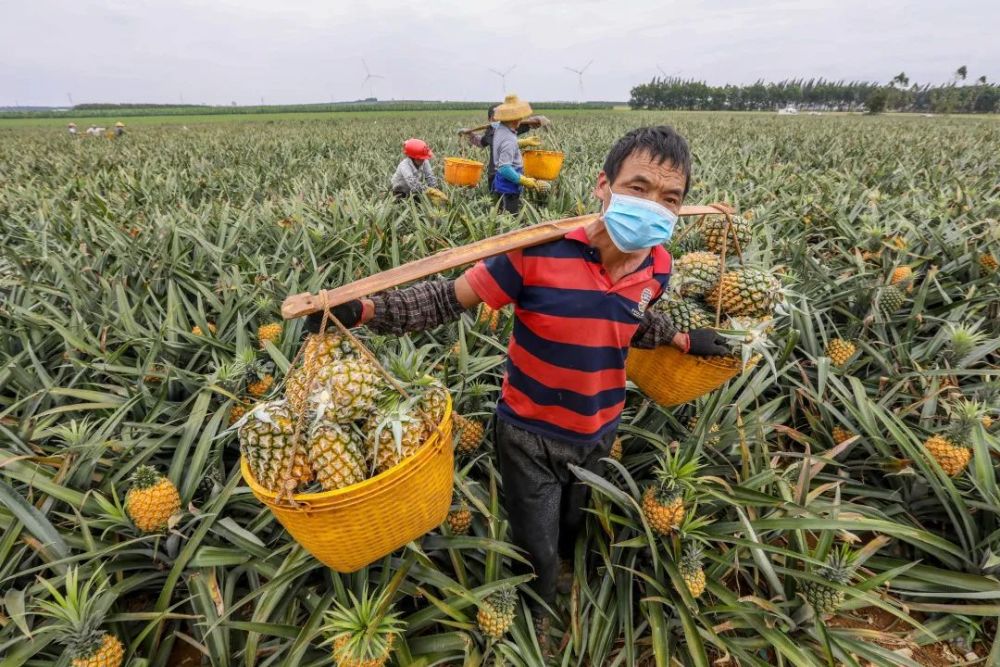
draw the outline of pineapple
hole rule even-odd
[[[424,390],[419,402],[419,407],[435,424],[439,424],[443,421],[448,401],[448,395],[447,390],[434,379],[428,376],[421,379],[416,385],[416,387]],[[482,433],[482,428],[480,424],[480,440]],[[471,423],[475,421],[466,419],[465,421]]]
[[[178,490],[171,481],[157,472],[152,466],[140,465],[131,476],[132,485],[125,498],[125,507],[126,511],[138,529],[146,533],[161,532],[167,527],[170,517],[179,511],[181,505]]]
[[[904,305],[906,298],[904,291],[897,286],[890,285],[883,287],[880,296],[880,304],[883,311],[887,314],[891,314],[897,312]]]
[[[850,431],[838,425],[832,428],[831,433],[834,442],[838,444],[854,436]]]
[[[350,604],[346,605],[338,602],[335,609],[327,613],[321,632],[329,637],[325,643],[333,644],[332,656],[336,667],[381,667],[387,663],[396,639],[402,634],[403,624],[399,617],[386,603],[385,592],[377,596],[371,596],[365,591],[360,600],[350,591]]]
[[[982,424],[982,405],[973,401],[962,401],[958,406],[949,429],[946,433],[933,435],[924,442],[924,447],[930,456],[934,458],[947,475],[954,477],[963,472],[970,462],[972,457],[972,451],[970,445],[971,434],[974,428]]]
[[[979,255],[978,262],[982,270],[986,273],[995,273],[1000,267],[1000,263],[995,256],[988,252]]]
[[[387,409],[380,409],[370,417],[366,426],[366,457],[373,465],[375,471],[379,473],[386,471],[416,453],[426,440],[428,428],[423,419],[399,399],[393,399]]]
[[[984,429],[988,431],[992,428],[994,422],[993,418],[989,415],[984,415],[981,420],[981,423]]]
[[[690,544],[686,549],[679,565],[680,574],[692,597],[697,598],[701,596],[705,589],[706,585],[706,578],[702,566],[702,560],[703,550],[698,546],[694,544]]]
[[[496,332],[499,327],[501,314],[500,310],[494,309],[485,303],[482,303],[477,318],[477,323],[482,324],[486,324],[488,328],[491,332]]]
[[[191,330],[191,333],[196,336],[203,336],[204,334],[203,329],[199,325],[195,325]],[[217,331],[216,325],[211,322],[207,322],[207,329],[211,335],[215,335]]]
[[[331,365],[323,366],[316,374],[309,392],[308,405],[330,422],[345,423],[364,419],[369,416],[376,406],[382,387],[381,379],[375,367],[366,360],[356,358],[340,360]]]
[[[620,437],[616,437],[609,452],[609,457],[616,461],[620,462],[623,457],[623,448],[622,441]]]
[[[712,216],[703,223],[701,230],[705,245],[710,252],[717,253],[722,253],[723,241],[728,236],[726,243],[726,255],[735,255],[738,251],[745,253],[752,237],[751,226],[747,220],[738,216],[733,216],[729,219],[731,223],[723,216]]]
[[[818,616],[825,616],[836,612],[845,600],[845,595],[844,591],[822,583],[811,581],[805,581],[802,591],[807,602],[811,605]],[[828,558],[827,564],[817,570],[815,574],[818,578],[844,587],[850,583],[853,568],[851,567],[849,553],[845,548],[840,551],[835,552]]]
[[[688,429],[693,433],[697,428],[699,421],[699,416],[693,416],[688,419],[687,424]],[[706,443],[712,446],[718,446],[720,442],[720,438],[717,436],[706,439]],[[719,433],[720,427],[718,423],[713,423],[709,428],[708,435]]]
[[[260,398],[269,391],[273,384],[275,378],[270,374],[265,374],[260,376],[257,380],[252,382],[247,385],[247,390],[250,395],[256,398]]]
[[[471,512],[464,501],[458,509],[450,511],[447,516],[446,521],[452,533],[456,535],[466,535],[469,531],[473,517]]]
[[[681,286],[681,293],[685,296],[702,296],[714,286],[718,281],[720,273],[721,260],[719,255],[711,252],[690,252],[680,257],[674,265],[674,269],[679,279]]]
[[[835,338],[830,340],[826,347],[826,355],[831,359],[831,363],[837,367],[842,367],[847,364],[850,359],[855,353],[857,349],[855,344],[851,341],[839,338]]]
[[[339,333],[324,333],[310,335],[306,341],[302,352],[303,360],[302,367],[306,373],[305,377],[309,376],[310,372],[348,358],[356,358],[358,354],[349,340]]]
[[[913,273],[911,267],[903,265],[894,269],[889,280],[891,285],[899,286],[908,290],[912,289]]]
[[[686,333],[692,329],[703,328],[713,326],[715,322],[715,316],[700,305],[692,301],[682,299],[674,296],[656,302],[653,309],[666,315],[674,326],[682,333]]]
[[[456,447],[456,451],[461,454],[469,454],[477,450],[480,446],[483,440],[485,431],[483,424],[478,420],[467,418],[456,413],[453,417],[455,429],[458,435],[458,442]]]
[[[642,500],[642,512],[647,522],[654,531],[661,535],[669,535],[679,527],[685,518],[684,489],[690,488],[692,479],[700,466],[695,459],[683,459],[679,456],[667,454],[656,472],[657,481],[646,488]]]
[[[280,339],[282,332],[282,324],[278,322],[272,322],[259,327],[257,331],[257,335],[260,348],[263,349],[267,342],[275,343]]]
[[[55,621],[37,629],[38,634],[53,633],[57,641],[66,645],[73,667],[118,667],[123,663],[124,647],[117,637],[100,629],[112,601],[112,596],[103,577],[99,574],[92,577],[81,588],[79,582],[79,568],[73,565],[67,572],[65,582],[65,593],[61,593],[48,581],[41,578],[41,582],[53,599],[38,602],[37,613],[51,618]]]
[[[326,422],[321,422],[311,430],[308,443],[308,459],[316,479],[326,491],[340,489],[363,481],[366,477],[366,464],[363,448],[363,438],[352,428]]]
[[[301,434],[297,445],[295,441],[296,423],[297,416],[292,413],[284,400],[278,400],[257,405],[238,425],[238,430],[241,452],[246,459],[256,481],[270,491],[279,491],[288,463],[292,463],[291,477],[296,483],[306,484],[312,480],[312,473]]]
[[[779,282],[775,277],[764,271],[744,268],[724,273],[719,282],[706,296],[706,300],[710,307],[714,308],[721,302],[722,311],[731,316],[741,316],[754,318],[767,317],[773,314],[774,306],[779,296]]]
[[[294,414],[302,414],[307,408],[307,402],[309,395],[309,388],[307,384],[307,379],[306,371],[304,366],[291,368],[285,378],[284,391],[284,395],[290,408]]]
[[[491,594],[481,602],[477,614],[477,622],[481,631],[487,636],[498,641],[508,630],[512,624],[515,616],[517,598],[515,590],[510,587],[504,587]]]
[[[246,413],[246,409],[244,405],[237,403],[230,408],[228,419],[228,424],[231,426],[240,420]]]

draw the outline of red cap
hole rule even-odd
[[[416,138],[412,138],[405,141],[403,147],[404,154],[409,157],[415,159],[429,159],[433,158],[433,154],[429,146],[425,141]]]

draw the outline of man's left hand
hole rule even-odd
[[[706,328],[692,329],[686,335],[687,338],[686,353],[698,356],[724,356],[732,354],[725,338],[712,329]]]

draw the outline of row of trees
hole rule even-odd
[[[632,89],[629,104],[634,109],[745,110],[769,110],[789,106],[811,110],[843,111],[868,110],[875,112],[887,110],[940,113],[991,113],[1000,111],[1000,86],[987,82],[984,75],[973,84],[966,84],[967,68],[963,66],[956,70],[954,81],[938,85],[912,83],[903,71],[886,84],[860,81],[830,81],[822,78],[785,80],[780,82],[758,81],[749,85],[712,86],[702,81],[657,77]]]

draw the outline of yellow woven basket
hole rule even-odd
[[[564,153],[559,151],[537,150],[526,150],[522,155],[524,174],[528,177],[545,180],[553,180],[559,176],[564,159]]]
[[[260,486],[254,478],[245,459],[241,459],[242,476],[258,499],[267,506],[292,537],[317,559],[338,572],[353,572],[379,559],[440,525],[449,511],[453,487],[452,406],[449,395],[443,418],[436,431],[415,454],[392,468],[372,478],[351,486],[333,491],[294,495],[299,507],[275,503],[276,494]]]
[[[444,181],[452,185],[464,187],[475,187],[478,183],[481,177],[484,166],[482,162],[456,157],[446,157],[444,160]]]
[[[631,348],[626,361],[626,371],[628,379],[635,383],[643,393],[661,405],[668,407],[685,403],[717,389],[741,372],[743,368],[741,360],[735,357],[702,357],[685,354],[671,346],[660,346],[652,350]]]

